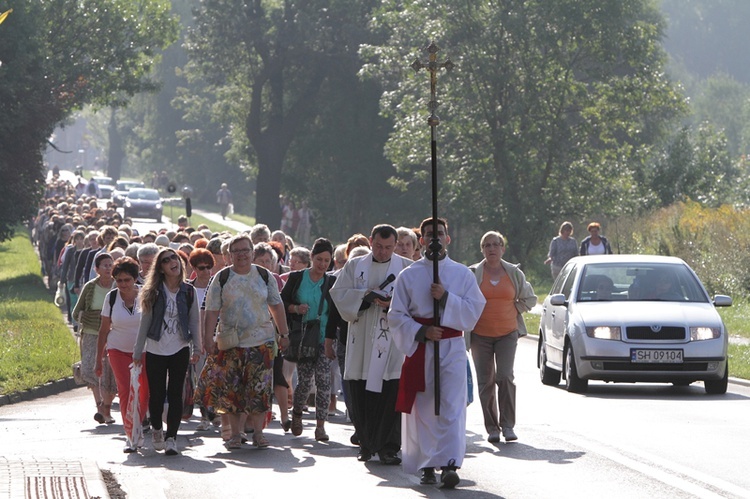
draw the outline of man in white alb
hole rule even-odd
[[[442,468],[441,487],[454,488],[460,482],[456,470],[461,467],[466,449],[467,357],[463,331],[473,330],[484,308],[485,300],[471,271],[465,266],[450,259],[445,250],[450,243],[447,222],[443,219],[438,219],[438,238],[443,246],[439,254],[439,283],[433,283],[433,262],[429,244],[433,236],[433,222],[431,218],[423,221],[420,228],[422,246],[426,248],[425,256],[403,271],[397,279],[388,316],[395,345],[406,355],[402,371],[400,388],[396,409],[402,412],[402,454],[404,471],[411,473],[421,470],[421,484],[433,484],[437,482],[435,467]],[[440,405],[439,415],[435,414],[434,348],[439,341]],[[434,300],[439,300],[440,326],[434,326]]]
[[[360,445],[358,460],[366,463],[376,452],[382,464],[395,465],[402,463],[397,454],[401,447],[400,416],[395,407],[403,358],[403,354],[393,345],[388,325],[387,314],[394,280],[412,261],[394,253],[398,236],[395,227],[383,224],[373,227],[370,239],[372,253],[349,260],[343,268],[330,292],[340,314],[349,323],[345,359],[344,382],[348,384],[348,394],[352,419]]]

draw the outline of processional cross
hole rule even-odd
[[[448,59],[441,63],[437,61],[437,52],[441,49],[432,41],[423,51],[428,52],[428,59],[425,63],[418,58],[410,66],[417,72],[426,68],[430,74],[430,100],[428,104],[430,114],[427,120],[431,130],[431,164],[432,210],[433,229],[432,236],[428,249],[432,256],[433,266],[433,283],[439,283],[439,256],[442,249],[442,245],[438,237],[438,199],[436,128],[441,122],[435,112],[439,104],[437,100],[437,75],[440,69],[445,69],[448,73],[454,68],[454,64]],[[440,396],[439,341],[434,341],[434,383],[435,415],[440,415]],[[434,299],[434,326],[440,326],[439,300]]]

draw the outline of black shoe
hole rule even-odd
[[[456,487],[459,483],[460,479],[456,471],[455,460],[451,459],[448,463],[448,465],[441,468],[442,471],[441,476],[441,482],[440,487],[447,489],[452,489]]]
[[[381,464],[388,465],[398,465],[402,462],[401,458],[397,456],[395,452],[391,451],[385,451],[380,453],[379,454],[379,459]]]
[[[434,468],[422,468],[421,472],[422,472],[420,484],[425,485],[431,485],[437,483],[437,479]]]
[[[359,446],[360,444],[360,442],[358,436],[355,431],[351,437],[350,436],[350,440],[351,444],[355,446]]]
[[[447,469],[449,470],[444,470],[441,474],[441,483],[440,488],[451,489],[455,488],[458,484],[460,480],[459,476],[455,470]]]
[[[357,460],[361,462],[367,462],[371,459],[372,455],[372,454],[368,449],[364,448],[360,448],[360,449],[357,456]]]

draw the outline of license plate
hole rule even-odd
[[[683,363],[683,349],[678,349],[670,350],[664,349],[631,349],[631,363]]]

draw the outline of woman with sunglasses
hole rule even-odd
[[[153,445],[155,450],[165,450],[165,455],[178,455],[176,440],[183,407],[183,387],[189,364],[197,361],[202,350],[199,326],[199,306],[194,286],[185,282],[185,268],[179,255],[172,248],[162,248],[157,255],[141,292],[140,300],[142,313],[138,336],[133,353],[133,361],[139,365],[146,350],[146,367],[149,389],[149,409],[152,428]],[[165,436],[162,426],[162,416],[165,397],[169,405],[167,416],[167,430]]]
[[[198,304],[202,304],[210,281],[212,276],[212,269],[215,265],[215,260],[213,254],[208,250],[204,248],[196,248],[190,253],[189,262],[195,273],[195,278],[187,281],[194,286],[196,291]],[[211,425],[211,420],[215,418],[202,403],[200,398],[196,397],[194,402],[200,408],[201,416],[201,420],[196,429],[200,431],[206,431],[210,429]],[[206,362],[206,355],[201,355],[195,366],[195,372],[201,373]]]

